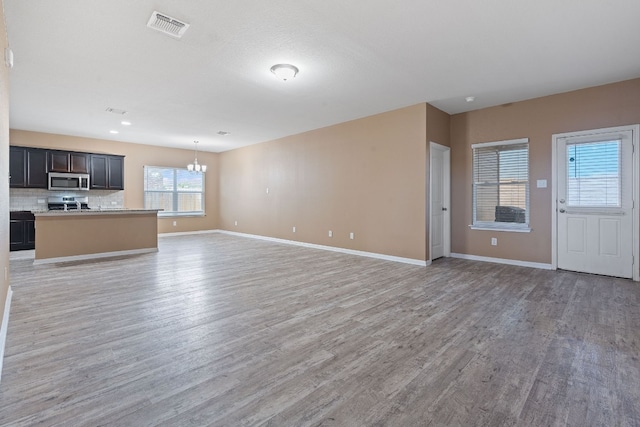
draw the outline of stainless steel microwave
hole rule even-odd
[[[68,173],[48,172],[48,190],[89,190],[89,174]]]

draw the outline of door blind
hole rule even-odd
[[[621,207],[621,140],[566,144],[567,174],[566,184],[567,206],[580,207]]]

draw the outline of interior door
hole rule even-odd
[[[431,142],[430,147],[430,234],[431,249],[430,256],[431,260],[450,255],[449,228],[449,148]]]
[[[562,269],[620,277],[631,278],[633,274],[633,138],[631,129],[618,132],[601,132],[595,131],[591,134],[568,135],[557,139],[556,151],[557,165],[557,266]]]

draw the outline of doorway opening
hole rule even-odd
[[[438,258],[450,256],[450,184],[450,148],[430,141],[430,146],[429,205],[429,257],[430,261]]]

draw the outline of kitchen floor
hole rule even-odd
[[[125,258],[35,266],[25,254],[11,253],[12,302],[0,395],[0,425],[231,426],[389,426],[452,425],[591,426],[640,424],[640,285],[627,280],[444,258],[427,268],[214,233],[159,238],[160,252]]]

